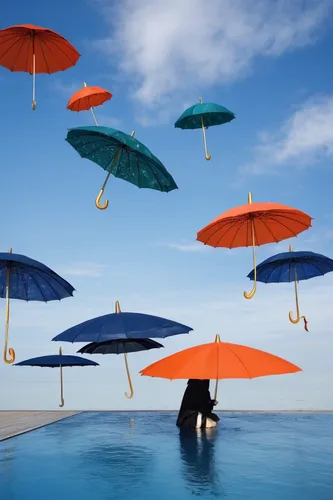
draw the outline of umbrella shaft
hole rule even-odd
[[[98,126],[98,124],[94,111],[93,107],[90,108],[94,121],[96,126]]]

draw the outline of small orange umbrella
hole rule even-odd
[[[269,202],[262,202],[252,203],[252,194],[248,193],[248,204],[230,209],[219,216],[197,233],[197,240],[205,244],[214,247],[222,247],[231,248],[252,246],[253,256],[254,278],[254,283],[253,288],[250,293],[244,292],[245,299],[251,299],[254,295],[256,291],[256,262],[255,247],[269,243],[276,243],[295,236],[311,227],[311,217],[303,212],[285,205]]]
[[[70,99],[67,105],[67,109],[78,112],[90,109],[95,123],[97,127],[98,125],[94,112],[93,108],[101,105],[112,98],[112,94],[108,91],[100,87],[96,86],[88,86],[84,81],[84,87],[73,94]]]
[[[216,380],[215,394],[214,399],[217,399],[218,380],[223,379],[249,379],[266,376],[294,373],[302,371],[299,367],[281,358],[266,352],[246,346],[223,342],[220,341],[219,335],[216,335],[215,342],[196,346],[178,352],[152,364],[140,371],[141,375],[153,377],[164,378],[171,380],[176,379],[203,379]]]
[[[36,110],[35,89],[35,75],[38,73],[44,73],[51,74],[60,71],[64,71],[76,64],[80,56],[76,49],[63,37],[50,29],[27,24],[13,26],[0,30],[0,64],[13,72],[27,72],[33,75],[32,110]]]

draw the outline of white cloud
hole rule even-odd
[[[67,267],[62,268],[62,273],[69,276],[86,277],[98,277],[103,276],[105,270],[108,266],[101,264],[94,263],[90,262],[81,262],[74,265]]]
[[[317,164],[317,162],[333,155],[333,95],[315,97],[302,104],[275,132],[261,134],[259,145],[254,149],[254,161],[246,166],[242,167],[242,171],[258,174],[271,173],[279,170],[280,166],[288,166],[293,165],[305,167],[309,165]]]
[[[168,242],[162,243],[158,243],[159,246],[163,246],[171,249],[181,251],[181,252],[198,253],[204,252],[213,248],[198,242],[191,242],[181,241],[183,242],[176,243]]]
[[[139,103],[146,107],[157,105],[164,113],[171,100],[179,106],[179,102],[192,98],[204,89],[232,81],[243,76],[250,71],[257,56],[276,57],[286,52],[315,42],[319,30],[328,16],[332,7],[332,0],[280,0],[276,1],[260,0],[151,0],[124,0],[116,6],[112,0],[99,0],[104,19],[110,24],[110,36],[97,42],[98,47],[118,62],[118,68],[131,84],[133,98]]]

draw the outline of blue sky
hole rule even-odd
[[[10,339],[19,359],[56,352],[59,346],[50,339],[68,327],[92,317],[112,312],[117,298],[123,310],[150,313],[174,319],[194,327],[192,334],[164,340],[165,350],[129,356],[136,396],[129,402],[123,395],[127,385],[122,356],[94,357],[100,368],[68,369],[64,372],[66,409],[103,409],[178,408],[185,382],[153,380],[138,376],[137,372],[150,363],[180,349],[212,340],[217,332],[223,340],[250,345],[282,356],[304,369],[299,374],[248,381],[227,381],[220,384],[219,408],[289,408],[333,409],[331,354],[333,350],[331,291],[333,275],[300,283],[300,311],[308,316],[310,333],[288,322],[288,311],[294,307],[293,285],[260,285],[254,300],[244,301],[243,290],[251,287],[246,275],[252,268],[251,249],[209,249],[196,242],[196,232],[228,208],[246,203],[248,191],[252,191],[254,201],[273,201],[299,208],[314,217],[313,227],[298,238],[258,249],[258,261],[288,248],[289,242],[298,250],[318,251],[332,257],[333,229],[332,183],[333,131],[333,96],[331,60],[333,1],[210,0],[152,0],[112,2],[108,0],[71,1],[71,11],[64,0],[55,3],[21,0],[3,5],[1,28],[20,23],[31,23],[54,29],[71,41],[82,55],[76,67],[60,74],[37,76],[37,111],[31,112],[31,76],[12,72],[0,67],[2,127],[2,252],[9,248],[41,261],[69,280],[76,289],[75,298],[47,304],[12,302]],[[105,192],[111,204],[103,213],[93,205],[106,173],[89,161],[82,160],[64,140],[69,127],[93,124],[90,112],[74,114],[65,109],[71,94],[85,82],[106,88],[113,93],[113,99],[95,111],[100,124],[132,132],[158,156],[174,177],[180,189],[167,194],[140,189],[112,177]],[[59,401],[58,373],[54,370],[13,367],[0,363],[0,409],[56,409]],[[172,125],[186,107],[198,101],[200,96],[230,108],[237,116],[230,124],[208,129],[207,138],[212,161],[204,160],[201,132],[175,130]],[[64,344],[64,353],[74,353],[81,345]],[[4,325],[5,300],[0,305]]]

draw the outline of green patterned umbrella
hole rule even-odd
[[[158,190],[162,192],[168,192],[178,188],[173,178],[158,158],[154,156],[148,148],[134,137],[134,132],[130,135],[118,130],[110,128],[97,126],[90,126],[70,129],[65,140],[79,153],[82,158],[86,158],[97,164],[109,173],[108,174],[100,192],[96,199],[96,207],[102,210],[106,209],[109,203],[107,199],[103,205],[99,204],[102,196],[108,180],[111,174],[135,185],[141,188],[148,188]]]

